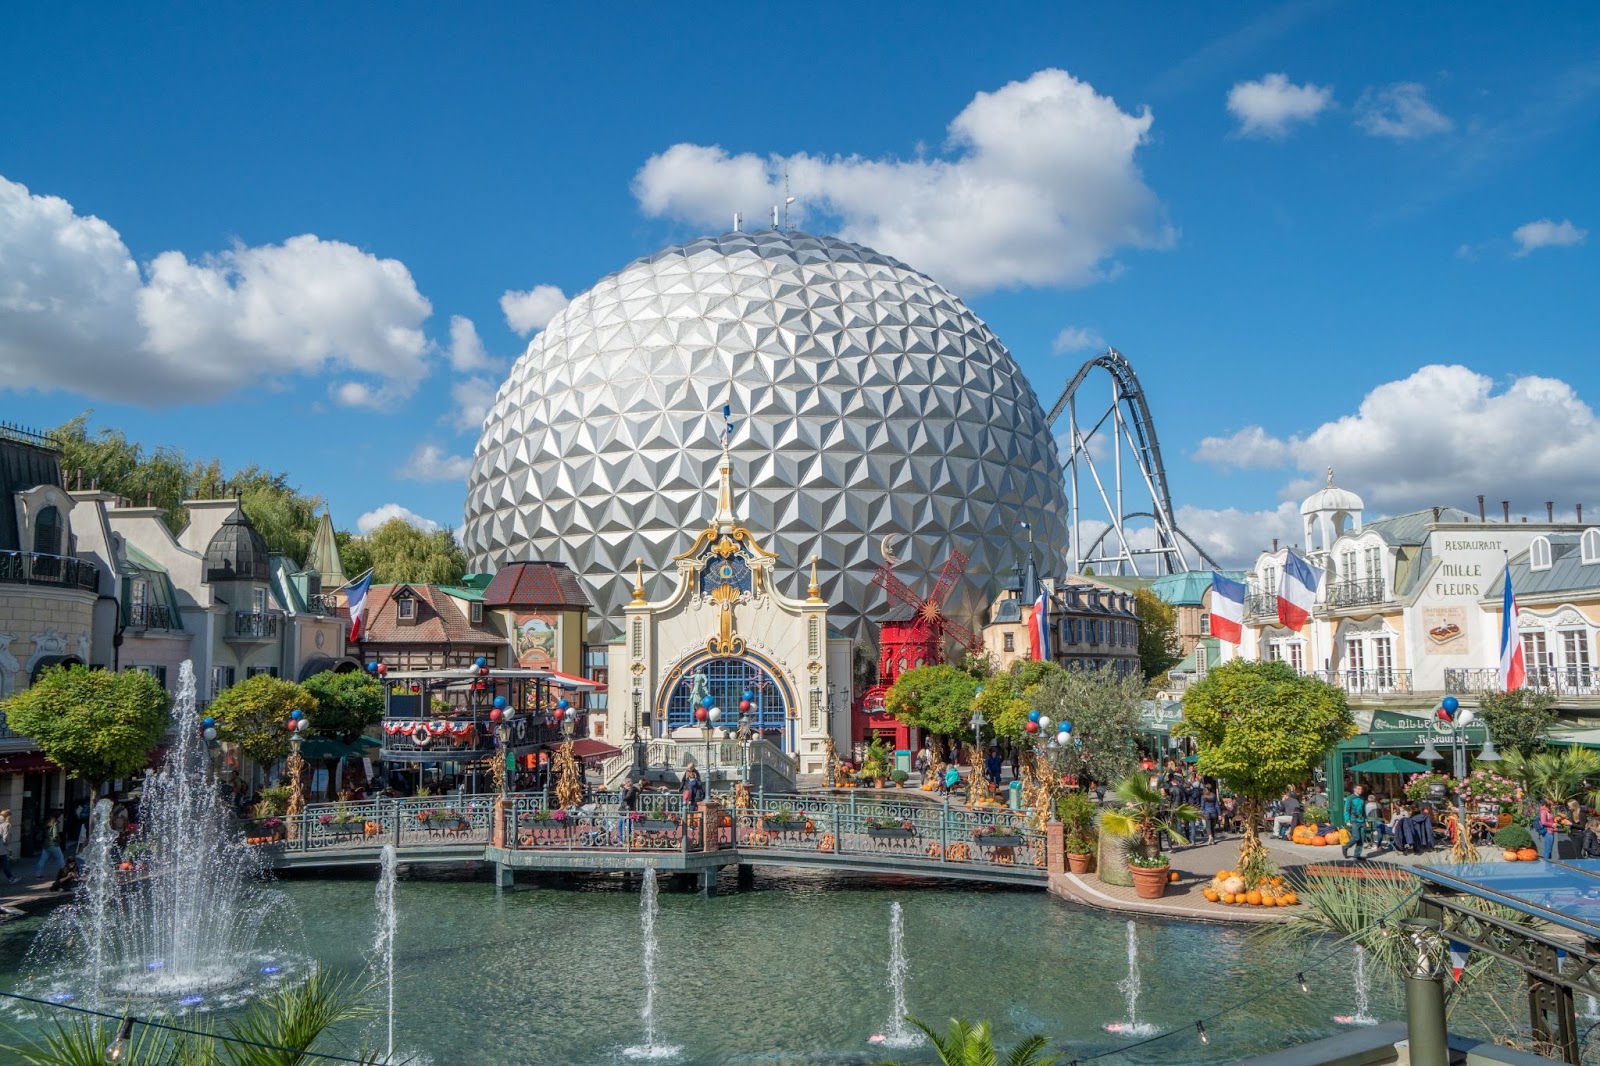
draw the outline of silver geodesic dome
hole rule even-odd
[[[872,583],[884,535],[893,535],[898,577],[927,594],[951,547],[968,554],[971,565],[948,602],[950,616],[973,626],[1013,565],[1026,555],[1028,520],[1046,573],[1066,557],[1068,510],[1055,446],[1037,398],[1011,355],[971,311],[931,279],[876,251],[833,238],[768,230],[703,238],[638,259],[572,300],[532,341],[497,394],[476,447],[465,509],[464,550],[480,572],[530,558],[564,561],[583,577],[594,599],[602,639],[618,632],[637,558],[643,557],[649,595],[662,597],[676,579],[672,556],[684,551],[713,515],[724,402],[732,406],[735,513],[792,571],[781,590],[803,598],[803,569],[815,554],[834,624],[856,636],[894,607]]]

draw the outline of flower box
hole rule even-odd
[[[764,825],[767,830],[773,832],[803,832],[807,824],[806,819],[789,819],[783,820],[771,818],[764,819]]]
[[[1023,836],[1019,834],[999,833],[986,833],[975,835],[975,839],[979,846],[985,848],[1015,848],[1023,846],[1024,842]]]
[[[634,822],[634,828],[643,832],[670,832],[679,829],[679,823],[673,820],[644,817]]]
[[[915,829],[899,828],[892,828],[869,826],[868,831],[869,838],[881,840],[901,840],[914,838],[916,834]]]

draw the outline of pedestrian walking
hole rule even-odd
[[[1012,743],[1010,753],[1010,764],[1013,779],[1021,779],[1021,749],[1019,744]]]
[[[1002,760],[998,748],[992,748],[985,760],[985,775],[992,786],[999,788],[1002,766]]]
[[[64,867],[66,860],[61,845],[61,832],[59,815],[51,814],[47,819],[44,829],[44,845],[39,856],[34,873],[36,879],[44,875],[46,864],[52,859]]]
[[[1538,810],[1536,825],[1539,838],[1538,845],[1541,858],[1549,860],[1552,855],[1556,828],[1554,815],[1548,798],[1541,800]]]
[[[1351,858],[1350,850],[1353,845],[1355,851],[1354,858],[1361,862],[1364,858],[1362,852],[1367,839],[1365,788],[1365,784],[1356,784],[1351,795],[1345,799],[1343,810],[1346,826],[1351,835],[1349,843],[1342,846],[1341,850],[1343,858]]]
[[[620,813],[618,827],[618,842],[626,847],[631,839],[631,831],[633,815],[637,810],[640,793],[640,784],[631,774],[625,781],[620,791]]]
[[[684,781],[683,800],[685,811],[690,814],[696,812],[699,805],[705,798],[705,787],[696,768],[691,765],[687,771]]]
[[[13,872],[10,861],[10,848],[12,824],[12,813],[10,809],[0,809],[0,872],[5,878],[7,884],[16,884],[18,879]]]
[[[1199,807],[1203,820],[1207,836],[1206,844],[1214,843],[1217,834],[1218,824],[1222,811],[1220,799],[1215,785],[1207,784],[1202,787],[1201,801]]]

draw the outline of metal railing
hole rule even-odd
[[[1408,694],[1412,692],[1412,671],[1408,669],[1376,669],[1372,670],[1312,671],[1310,676],[1339,687],[1349,694],[1359,695]]]
[[[1592,667],[1544,667],[1532,666],[1525,669],[1525,687],[1534,691],[1566,696],[1600,696],[1600,678]],[[1503,690],[1500,670],[1496,668],[1453,668],[1444,670],[1444,689],[1447,694],[1472,695]]]
[[[1270,592],[1252,589],[1246,593],[1244,612],[1247,618],[1276,618],[1278,613],[1277,596],[1275,590]]]
[[[488,720],[460,719],[389,719],[383,724],[383,752],[427,753],[443,760],[479,758],[495,748],[493,725]]]
[[[306,605],[308,613],[329,616],[335,615],[336,611],[332,597],[319,594],[307,597]]]
[[[1385,602],[1388,598],[1382,577],[1378,576],[1332,583],[1327,588],[1323,606],[1332,609],[1373,604]]]
[[[545,794],[510,793],[501,809],[500,845],[511,851],[614,853],[659,852],[700,853],[708,847],[836,857],[846,866],[851,858],[889,860],[923,867],[1045,868],[1045,832],[1025,825],[1026,812],[974,809],[926,801],[858,800],[853,793],[840,798],[802,794],[769,795],[744,808],[734,808],[731,793],[716,793],[713,805],[686,812],[681,796],[671,792],[643,794],[633,812],[624,812],[617,792],[595,792],[580,806],[563,810]],[[300,816],[247,825],[247,836],[273,841],[293,853],[369,848],[392,844],[401,849],[457,844],[488,845],[494,841],[497,794],[471,794],[308,804]],[[703,821],[707,816],[717,819],[709,832]]]
[[[766,739],[758,739],[742,742],[734,738],[692,739],[677,740],[654,738],[645,743],[642,751],[636,752],[633,742],[626,742],[622,753],[605,760],[601,779],[605,788],[614,790],[641,764],[646,768],[666,768],[680,773],[692,765],[701,771],[702,776],[739,777],[752,781],[770,774],[774,783],[790,788],[798,780],[799,760]],[[731,776],[723,771],[735,771]]]
[[[94,592],[98,590],[99,569],[94,562],[77,558],[17,551],[0,551],[0,582],[4,583],[74,588]]]
[[[130,605],[128,626],[136,628],[172,629],[176,613],[173,608],[164,604],[140,603]]]
[[[234,636],[239,637],[263,639],[276,637],[278,629],[278,619],[276,615],[246,611],[235,611],[234,616]]]
[[[22,740],[29,739],[10,729],[7,723],[6,712],[0,709],[0,741],[15,740]]]

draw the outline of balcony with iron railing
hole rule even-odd
[[[1379,576],[1332,583],[1327,587],[1323,606],[1330,610],[1363,606],[1385,602],[1388,598],[1383,579]]]
[[[151,603],[139,603],[130,605],[128,615],[128,627],[133,628],[158,629],[172,629],[177,616],[176,612],[170,605]]]
[[[1407,695],[1412,693],[1412,671],[1408,669],[1356,669],[1337,671],[1312,671],[1311,675],[1340,688],[1349,696],[1370,696]]]
[[[276,615],[246,611],[235,611],[233,637],[243,639],[270,639],[277,637],[278,627],[278,619]]]
[[[1571,667],[1536,666],[1526,668],[1524,687],[1529,690],[1564,697],[1600,697],[1600,677],[1591,666]],[[1444,692],[1455,695],[1477,695],[1504,691],[1499,668],[1455,668],[1444,670]]]
[[[1250,589],[1247,593],[1245,601],[1245,615],[1247,619],[1276,619],[1278,612],[1276,591],[1264,591],[1257,589]]]
[[[0,583],[75,589],[95,593],[99,586],[99,570],[95,562],[77,558],[17,551],[0,551]]]

